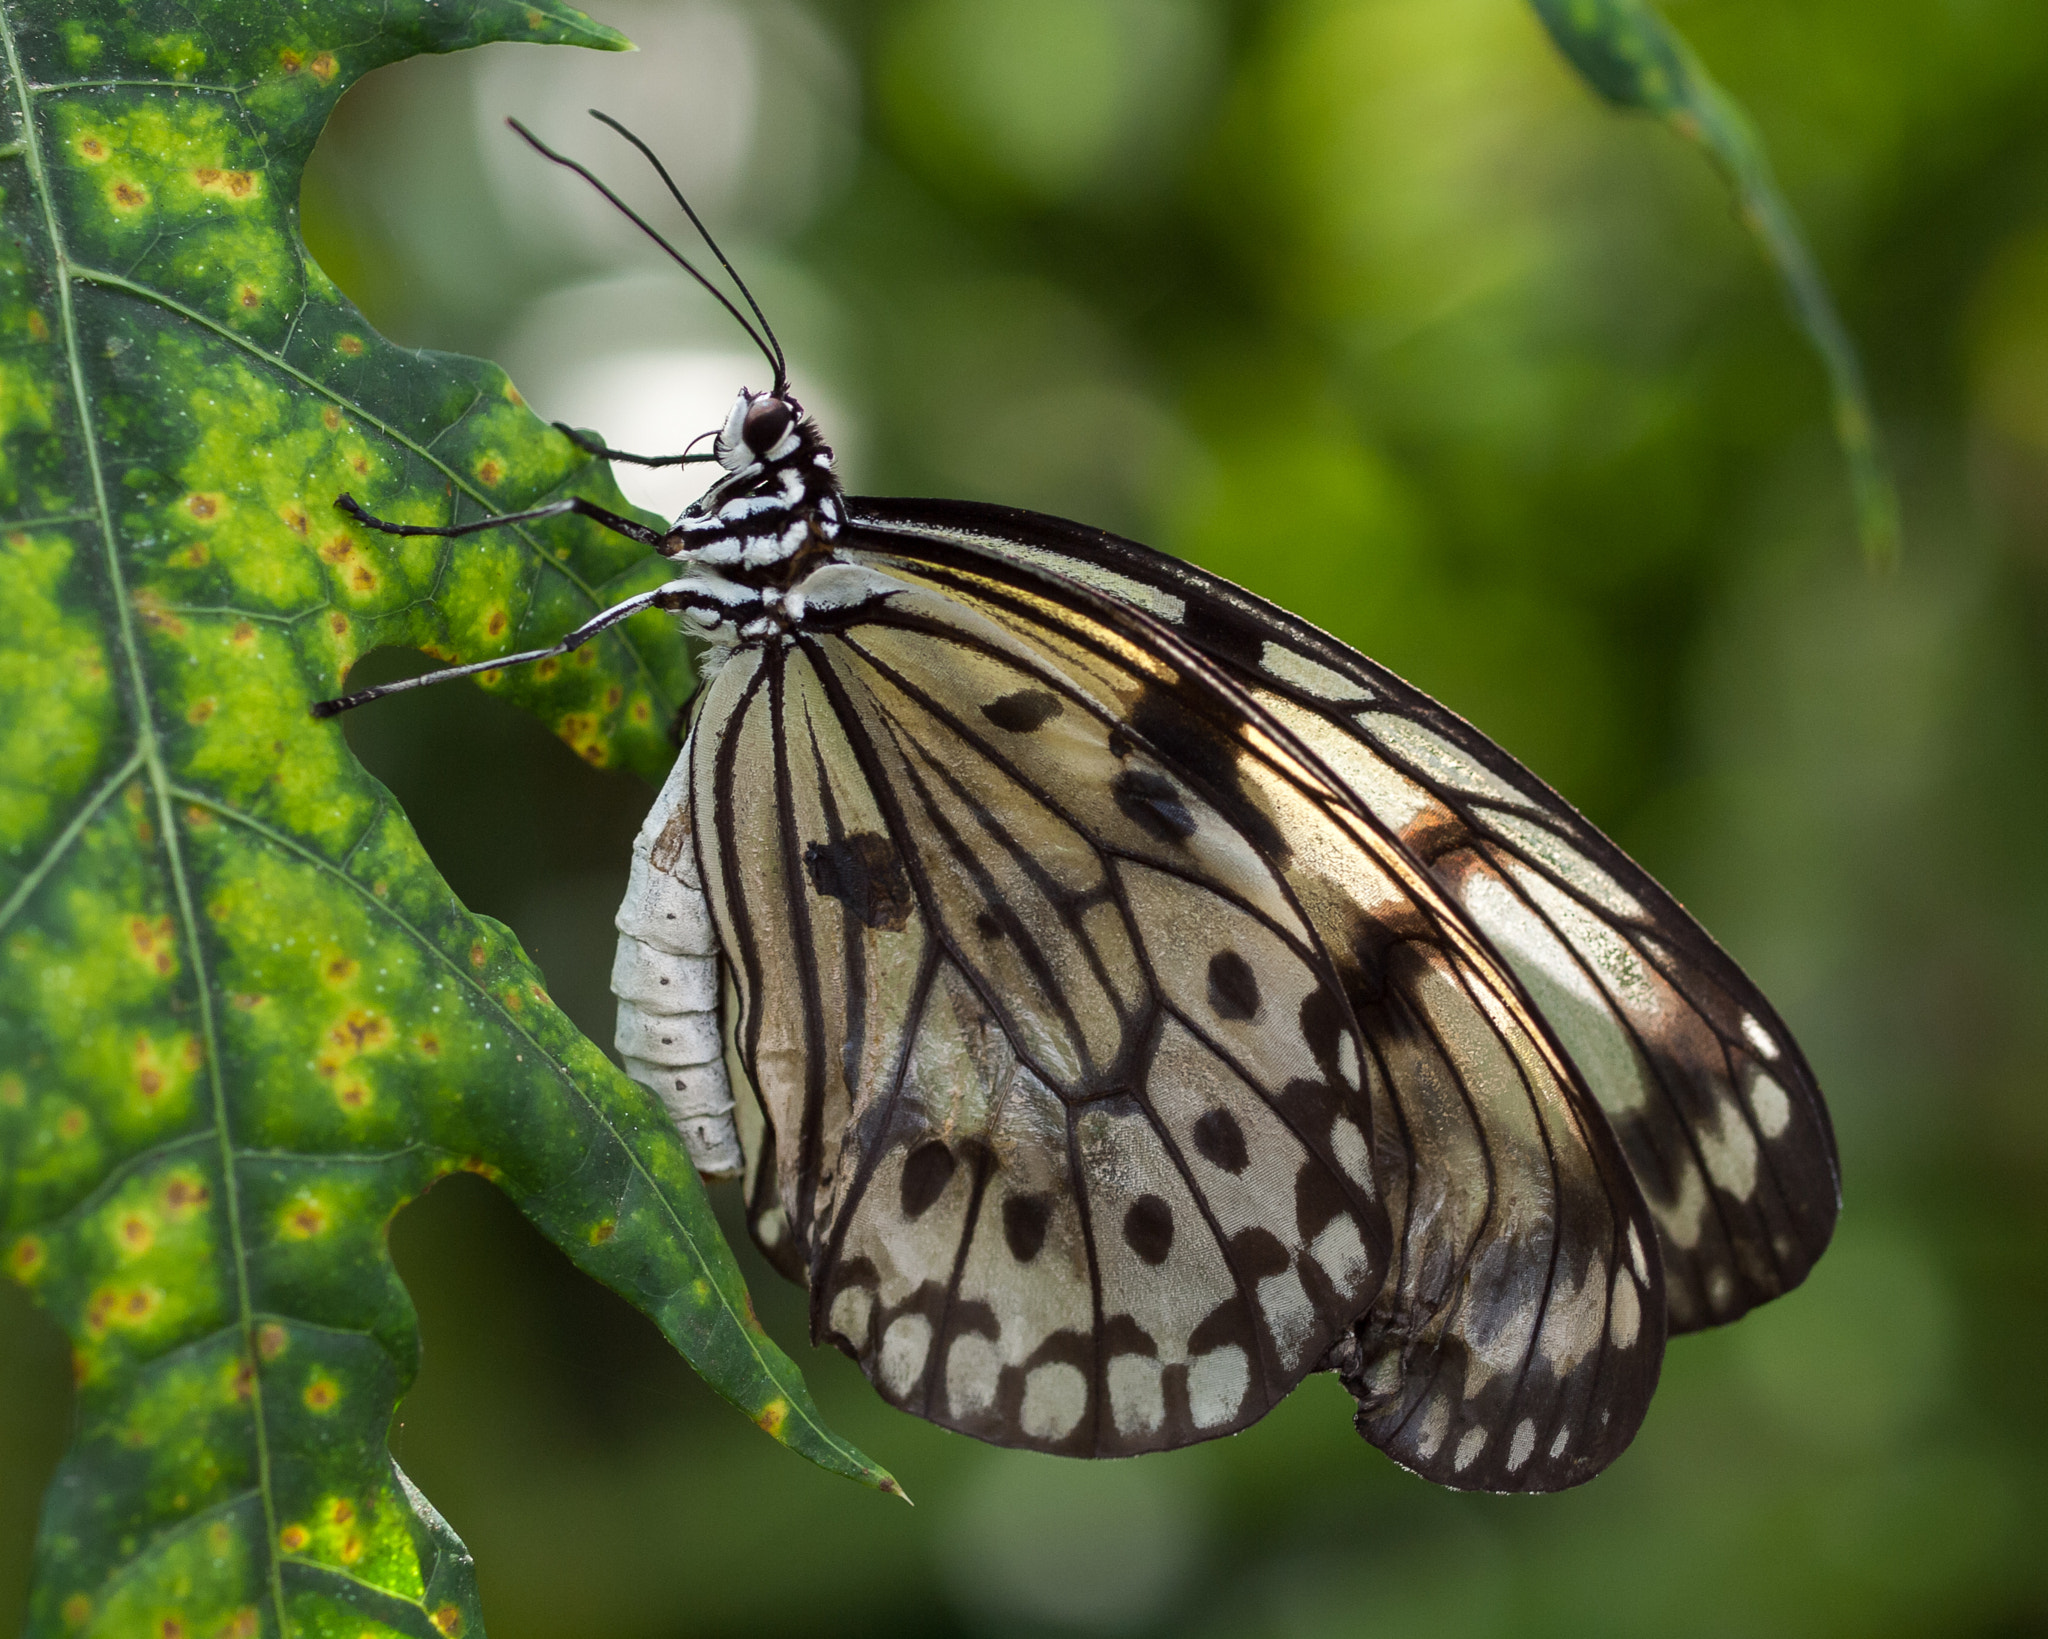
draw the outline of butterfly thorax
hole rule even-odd
[[[789,396],[742,391],[713,448],[724,474],[680,515],[662,551],[700,572],[693,578],[720,606],[692,620],[715,643],[767,640],[790,629],[801,616],[801,599],[790,596],[818,568],[836,559],[834,543],[847,518],[831,452],[815,425]]]

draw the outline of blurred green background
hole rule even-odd
[[[2016,1635],[2048,1632],[2048,470],[2048,9],[2037,0],[1682,0],[1669,14],[1760,125],[1863,349],[1905,493],[1906,561],[1889,577],[1863,569],[1820,373],[1710,169],[1663,128],[1608,112],[1570,75],[1521,0],[750,0],[598,0],[591,10],[641,43],[635,58],[507,46],[382,70],[340,105],[304,191],[309,244],[387,335],[499,358],[537,408],[638,448],[678,448],[764,372],[710,303],[498,123],[515,113],[656,207],[631,154],[580,112],[603,105],[661,149],[756,285],[857,491],[958,495],[1031,505],[1139,535],[1279,599],[1439,695],[1561,788],[1685,900],[1770,993],[1814,1059],[1838,1122],[1848,1191],[1838,1242],[1802,1291],[1724,1333],[1677,1340],[1635,1447],[1592,1486],[1547,1500],[1452,1496],[1402,1474],[1348,1430],[1349,1397],[1322,1379],[1237,1439],[1139,1463],[1080,1465],[987,1449],[888,1412],[841,1357],[807,1347],[798,1299],[735,1237],[765,1319],[803,1363],[830,1417],[906,1481],[915,1511],[810,1470],[713,1399],[632,1311],[573,1272],[486,1184],[457,1177],[399,1219],[394,1244],[422,1316],[426,1366],[394,1433],[399,1458],[474,1549],[495,1639],[742,1635]],[[610,919],[648,789],[589,769],[529,720],[472,690],[401,696],[350,727],[467,903],[513,924],[583,1028],[609,1041]],[[65,1436],[63,1344],[10,1287],[0,1291],[0,1630],[18,1620],[37,1496]],[[621,472],[635,498],[672,512],[689,492]]]

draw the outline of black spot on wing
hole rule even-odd
[[[1155,1267],[1165,1262],[1171,1250],[1175,1228],[1171,1208],[1165,1200],[1153,1193],[1139,1196],[1126,1213],[1123,1226],[1125,1240],[1135,1254],[1147,1264]]]
[[[1241,723],[1213,719],[1197,710],[1188,699],[1155,685],[1141,695],[1129,718],[1131,730],[1168,765],[1198,779],[1224,818],[1244,835],[1264,857],[1283,863],[1292,852],[1270,817],[1246,794],[1240,766]]]
[[[1254,1019],[1260,1008],[1260,993],[1255,972],[1243,956],[1233,950],[1223,950],[1211,958],[1208,970],[1208,995],[1211,1006],[1219,1017],[1227,1020],[1244,1021]]]
[[[982,713],[994,727],[1013,733],[1033,732],[1061,713],[1064,708],[1059,698],[1049,691],[1026,688],[1002,697],[983,706]]]
[[[1311,1244],[1329,1223],[1350,1209],[1342,1187],[1320,1161],[1310,1160],[1302,1165],[1297,1172],[1295,1188],[1297,1229],[1303,1244]]]
[[[1178,788],[1162,775],[1145,769],[1127,768],[1118,774],[1113,784],[1112,793],[1117,806],[1124,815],[1157,841],[1164,843],[1182,843],[1196,830],[1195,822]]]
[[[900,1195],[902,1210],[907,1217],[914,1219],[926,1211],[940,1198],[956,1167],[955,1157],[942,1141],[928,1140],[913,1150],[905,1160],[901,1176]]]
[[[914,903],[907,872],[891,840],[877,832],[862,832],[831,843],[814,842],[805,850],[805,868],[817,895],[839,899],[853,916],[868,927],[896,931],[905,926]]]
[[[1198,1118],[1193,1127],[1193,1139],[1198,1152],[1219,1169],[1232,1174],[1241,1174],[1249,1164],[1248,1148],[1241,1126],[1231,1111],[1218,1107]]]
[[[1012,1256],[1020,1263],[1029,1263],[1038,1255],[1044,1243],[1051,1218],[1051,1201],[1043,1195],[1010,1195],[1003,1201],[1002,1218],[1004,1236]]]

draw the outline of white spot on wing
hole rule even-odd
[[[1548,1455],[1553,1461],[1561,1456],[1567,1445],[1569,1440],[1570,1431],[1568,1426],[1561,1426],[1557,1432],[1550,1446]]]
[[[1257,1284],[1258,1300],[1282,1363],[1291,1371],[1299,1365],[1305,1344],[1316,1327],[1316,1316],[1297,1271],[1291,1266],[1285,1270],[1262,1279]]]
[[[922,1376],[931,1338],[931,1325],[923,1315],[904,1314],[892,1321],[882,1341],[879,1368],[884,1385],[898,1397],[907,1397]]]
[[[1363,1133],[1357,1124],[1339,1115],[1333,1122],[1330,1137],[1331,1146],[1337,1160],[1351,1179],[1371,1198],[1376,1194],[1369,1149]]]
[[[1455,1449],[1453,1460],[1454,1471],[1463,1472],[1477,1457],[1486,1444],[1488,1432],[1482,1427],[1475,1426],[1467,1429],[1461,1437]]]
[[[1507,1464],[1508,1472],[1516,1472],[1525,1465],[1533,1453],[1535,1444],[1535,1427],[1532,1419],[1524,1418],[1517,1425],[1513,1433]]]
[[[1249,1384],[1249,1362],[1243,1350],[1234,1345],[1226,1345],[1195,1358],[1186,1369],[1192,1419],[1198,1427],[1213,1428],[1233,1420],[1241,1409]]]
[[[1121,1354],[1111,1360],[1107,1373],[1108,1389],[1113,1419],[1119,1431],[1128,1436],[1153,1433],[1164,1419],[1162,1364],[1157,1358],[1133,1354]]]
[[[1317,1235],[1310,1248],[1311,1253],[1327,1274],[1339,1294],[1349,1296],[1360,1290],[1372,1270],[1355,1221],[1347,1214],[1340,1213]]]
[[[1632,1221],[1627,1228],[1627,1240],[1632,1264],[1639,1284],[1647,1286],[1650,1278],[1646,1253],[1636,1225]]]
[[[829,1315],[829,1325],[857,1349],[865,1348],[873,1307],[873,1296],[864,1286],[850,1285],[843,1288],[834,1298]]]
[[[1747,1199],[1755,1189],[1759,1153],[1755,1137],[1743,1115],[1729,1097],[1716,1102],[1713,1126],[1701,1122],[1698,1127],[1698,1144],[1709,1177],[1721,1188],[1738,1199]]]
[[[1452,1408],[1448,1397],[1440,1395],[1433,1400],[1425,1414],[1417,1435],[1416,1448],[1417,1455],[1424,1460],[1432,1459],[1447,1435]]]
[[[1268,640],[1263,645],[1261,664],[1266,672],[1283,681],[1293,684],[1323,701],[1339,704],[1356,703],[1374,698],[1372,691],[1336,670],[1325,666],[1282,644]]]
[[[1765,1058],[1775,1060],[1778,1056],[1778,1049],[1774,1040],[1754,1017],[1746,1013],[1742,1017],[1741,1026],[1742,1032],[1747,1041]]]
[[[1063,1362],[1051,1362],[1033,1369],[1026,1378],[1021,1414],[1021,1423],[1026,1433],[1040,1440],[1058,1440],[1070,1433],[1079,1422],[1086,1406],[1087,1385],[1082,1373],[1073,1365]]]
[[[1750,1089],[1749,1102],[1759,1127],[1767,1138],[1776,1139],[1785,1132],[1791,1117],[1791,1103],[1783,1087],[1771,1077],[1760,1073],[1755,1076]]]
[[[1000,1363],[995,1347],[987,1338],[975,1333],[967,1333],[956,1338],[948,1352],[946,1371],[946,1388],[949,1407],[956,1417],[971,1417],[987,1409],[995,1397]]]
[[[1346,1084],[1354,1091],[1360,1090],[1360,1063],[1357,1045],[1351,1033],[1347,1030],[1340,1033],[1338,1048],[1339,1071]]]
[[[1613,1284],[1609,1329],[1616,1348],[1627,1349],[1634,1344],[1639,1333],[1641,1315],[1640,1302],[1635,1284],[1624,1272],[1617,1274]]]

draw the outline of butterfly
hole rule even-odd
[[[1450,711],[1313,626],[1198,568],[1087,526],[995,505],[847,497],[759,306],[706,233],[749,314],[620,203],[748,331],[774,371],[766,391],[741,390],[708,456],[639,457],[569,434],[596,455],[651,464],[712,459],[716,481],[664,532],[577,498],[440,528],[384,522],[344,495],[337,504],[371,529],[452,535],[576,512],[673,561],[675,578],[603,612],[547,649],[458,666],[316,706],[324,717],[393,690],[567,652],[641,608],[672,610],[705,654],[682,751],[635,844],[613,978],[624,1067],[661,1097],[702,1173],[742,1178],[750,1232],[776,1267],[808,1288],[812,1335],[849,1353],[893,1406],[996,1444],[1088,1457],[1139,1455],[1245,1429],[1312,1372],[1335,1371],[1356,1399],[1358,1432],[1411,1471],[1457,1489],[1551,1491],[1589,1479],[1626,1447],[1646,1414],[1668,1335],[1730,1321],[1798,1284],[1827,1246],[1840,1200],[1836,1145],[1814,1075],[1771,1005],[1674,899],[1537,777]],[[514,124],[541,154],[608,188]]]

